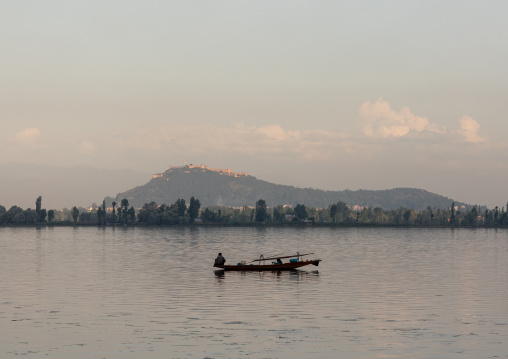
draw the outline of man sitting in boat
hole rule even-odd
[[[276,263],[277,264],[282,264],[283,263],[281,259],[279,258],[277,258]]]
[[[224,265],[226,261],[226,260],[222,255],[222,253],[218,253],[218,255],[216,259],[215,260],[214,266],[215,265]]]

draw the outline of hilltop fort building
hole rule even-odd
[[[218,169],[210,168],[202,164],[198,165],[194,165],[190,164],[191,165],[179,166],[169,166],[169,169],[163,173],[159,173],[152,175],[152,178],[163,178],[165,174],[168,174],[174,171],[182,171],[190,174],[190,169],[200,169],[204,172],[205,171],[210,171],[219,173],[221,175],[236,177],[243,177],[248,176],[248,172],[234,172],[230,169]]]

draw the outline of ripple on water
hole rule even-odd
[[[5,325],[0,326],[0,348],[9,358],[18,356],[59,358],[80,357],[109,358],[258,358],[333,357],[366,358],[385,357],[458,358],[507,357],[508,293],[508,236],[505,231],[426,229],[412,229],[168,228],[145,229],[137,228],[60,228],[36,230],[29,228],[0,228],[0,318]],[[211,265],[217,252],[223,252],[229,262],[255,259],[261,254],[295,252],[313,252],[324,260],[319,267],[295,272],[227,272],[214,270]]]

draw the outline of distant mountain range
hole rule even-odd
[[[180,198],[186,199],[187,204],[192,196],[200,200],[202,208],[215,205],[223,205],[231,207],[252,206],[260,199],[265,200],[268,206],[303,204],[308,207],[324,208],[339,201],[343,201],[350,206],[367,206],[372,208],[380,207],[386,210],[397,209],[401,207],[419,210],[430,208],[449,208],[453,200],[449,198],[420,189],[410,188],[398,188],[386,190],[329,191],[307,188],[297,188],[292,186],[280,185],[258,179],[245,173],[236,173],[228,169],[212,169],[202,165],[198,166],[188,165],[187,166],[171,167],[163,173],[155,174],[148,183],[118,194],[115,199],[117,203],[126,198],[131,206],[139,209],[145,204],[153,201],[159,204],[171,204]],[[456,201],[456,205],[463,204]]]

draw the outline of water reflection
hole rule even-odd
[[[63,358],[77,357],[124,358],[274,358],[319,357],[378,358],[383,357],[472,358],[505,357],[508,340],[508,260],[508,232],[499,230],[328,229],[186,228],[108,228],[0,229],[0,337],[2,359],[17,356]],[[242,258],[247,253],[259,253],[261,247],[265,253],[289,252],[296,248],[301,252],[314,252],[325,260],[318,269],[275,272],[230,272],[212,269],[213,259],[219,251],[232,258]]]
[[[221,269],[219,270],[213,270],[214,274],[218,277],[224,278],[226,274],[231,276],[236,275],[236,276],[240,275],[243,277],[250,275],[255,276],[263,276],[261,277],[267,276],[276,277],[289,276],[289,278],[300,278],[309,276],[314,277],[319,276],[319,270],[307,271],[301,270],[279,271],[226,271]]]
[[[214,270],[214,274],[218,277],[219,277],[223,278],[225,275],[225,270],[221,269],[222,270]]]

